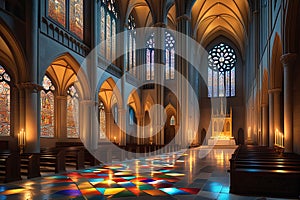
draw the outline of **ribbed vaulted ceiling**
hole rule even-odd
[[[194,5],[192,9],[192,13],[193,35],[201,44],[206,45],[218,36],[223,35],[231,40],[237,44],[239,48],[243,51],[244,47],[244,41],[247,36],[247,29],[249,14],[249,6],[247,0],[197,0]]]

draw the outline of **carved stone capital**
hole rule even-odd
[[[176,18],[177,22],[182,21],[191,21],[191,18],[190,17],[186,15],[181,15],[183,16],[180,16]]]
[[[30,89],[34,92],[38,92],[42,90],[43,90],[43,86],[40,85],[35,83],[29,82],[25,82],[27,83],[20,83],[17,87],[20,89]]]
[[[291,66],[296,62],[298,55],[294,53],[290,53],[282,55],[280,60],[281,62],[284,66],[284,67],[288,67]]]

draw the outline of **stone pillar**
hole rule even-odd
[[[137,144],[139,145],[143,144],[143,141],[142,130],[143,132],[142,127],[142,115],[136,115],[136,120],[137,120],[136,124],[137,138]]]
[[[119,122],[118,121],[119,133],[119,142],[121,146],[125,146],[126,144],[126,135],[127,137],[126,132],[127,129],[126,125],[127,127],[126,118],[126,111],[128,110],[119,108],[118,114],[119,114],[118,118]]]
[[[59,139],[66,139],[67,137],[67,96],[56,96],[56,108],[57,112],[56,116],[56,120],[57,134]]]
[[[154,26],[158,28],[156,32],[155,33],[155,45],[157,45],[154,51],[154,56],[155,70],[154,75],[155,73],[155,84],[156,82],[155,89],[156,97],[155,102],[159,105],[163,107],[164,105],[164,87],[163,89],[164,81],[164,77],[165,59],[165,55],[164,51],[165,47],[165,32],[163,28],[166,26],[164,23],[160,22],[154,25]],[[164,144],[164,129],[161,127],[164,127],[163,120],[163,113],[161,109],[157,110],[152,114],[154,115],[152,119],[154,121],[153,126],[153,142],[158,145],[160,145]]]
[[[275,143],[275,133],[277,129],[279,131],[282,132],[281,123],[281,102],[280,97],[281,89],[276,89],[272,90],[274,91],[273,95],[274,101],[274,129],[273,144]]]
[[[262,136],[263,134],[262,141],[262,146],[268,146],[269,133],[268,128],[268,106],[267,104],[263,104],[261,105],[262,119]]]
[[[178,76],[176,77],[177,83],[178,104],[177,107],[177,114],[176,114],[179,118],[179,126],[178,133],[182,135],[181,136],[177,142],[176,140],[176,144],[178,144],[181,146],[186,146],[188,141],[189,136],[187,135],[188,133],[189,116],[188,111],[188,102],[189,104],[188,97],[189,97],[188,90],[188,79],[189,79],[188,75],[189,63],[185,60],[179,57],[177,57],[176,61],[176,65],[178,73]],[[177,31],[188,36],[190,35],[190,19],[186,15],[182,15],[177,18]],[[180,36],[176,38],[176,44],[177,44],[176,48],[181,50],[184,54],[186,51],[186,59],[188,56],[188,41],[183,39]]]
[[[297,59],[297,54],[289,53],[287,54],[286,54],[281,57],[281,61],[284,67],[284,142],[285,152],[293,152],[293,68]]]
[[[40,152],[40,101],[38,93],[36,89],[35,89],[38,84],[38,70],[37,72],[38,64],[38,22],[39,4],[38,0],[30,0],[26,4],[26,16],[27,20],[26,27],[26,36],[27,34],[26,43],[26,55],[28,59],[28,69],[27,67],[28,81],[25,87],[25,124],[20,126],[25,126],[24,129],[26,133],[26,143],[25,152],[32,153],[36,153]]]
[[[80,138],[85,145],[86,146],[87,146],[89,150],[96,150],[98,146],[99,130],[96,120],[98,119],[95,106],[97,106],[97,103],[91,100],[82,100],[80,103],[81,110],[80,119]]]
[[[274,96],[272,91],[270,89],[269,94],[269,147],[273,147],[275,142],[275,138],[274,123],[274,99],[273,95]]]

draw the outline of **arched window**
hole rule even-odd
[[[43,89],[41,92],[41,137],[45,137],[50,138],[54,137],[54,94],[55,88],[51,81],[46,74],[43,79]]]
[[[165,42],[164,46],[165,50],[166,65],[165,70],[165,78],[166,80],[175,79],[175,39],[173,35],[167,31],[165,33]],[[154,33],[152,33],[147,41],[146,46],[147,50],[146,51],[146,80],[154,80],[154,70],[155,42],[155,37]]]
[[[70,138],[79,138],[79,97],[76,89],[74,86],[70,86],[67,92],[67,137]]]
[[[146,80],[154,80],[154,58],[155,42],[154,33],[152,33],[147,42],[146,46],[147,50],[146,51]]]
[[[235,88],[235,83],[236,79],[235,78],[236,64],[237,60],[235,52],[230,46],[224,43],[220,43],[213,48],[209,53],[208,60],[209,67],[208,68],[208,97],[232,97],[236,95]]]
[[[173,126],[176,124],[175,120],[175,116],[173,114],[170,119],[170,125]]]
[[[128,70],[132,75],[136,76],[136,29],[135,19],[131,14],[128,19]]]
[[[116,32],[116,21],[118,16],[116,6],[115,0],[102,0],[100,4],[100,42],[104,42],[105,40],[105,48],[101,48],[100,51],[101,55],[103,55],[106,59],[110,61],[114,58],[115,58],[116,46],[116,42],[115,38]]]
[[[105,139],[106,137],[106,133],[105,135],[106,129],[106,118],[104,105],[102,101],[100,101],[99,106],[99,118],[100,124],[99,122],[100,139]]]
[[[60,24],[64,27],[67,28],[81,39],[83,39],[83,35],[84,19],[83,20],[84,13],[83,8],[84,4],[84,0],[48,0],[48,16]],[[66,16],[68,12],[69,16]]]
[[[165,77],[166,80],[173,80],[175,77],[175,40],[171,33],[167,32],[165,34],[165,42],[166,60]]]
[[[131,107],[129,107],[129,125],[134,125],[135,119],[135,113],[133,108]]]
[[[113,112],[114,123],[118,123],[118,106],[119,105],[115,104],[112,106]]]
[[[9,75],[6,72],[4,68],[0,65],[0,136],[9,136],[10,134],[10,86],[9,84],[11,80]]]

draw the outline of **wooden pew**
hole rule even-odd
[[[72,147],[60,147],[65,151],[65,155],[66,165],[69,166],[73,167],[77,170],[86,168],[85,167],[84,165],[85,155],[85,148],[82,146],[76,146]]]
[[[20,158],[18,153],[11,152],[7,151],[1,151],[0,154],[0,178],[1,182],[9,182],[21,180],[20,167]]]
[[[276,152],[276,150],[263,147],[250,147],[240,146],[235,152],[230,160],[230,192],[235,194],[244,195],[266,196],[271,197],[299,198],[300,192],[300,157],[294,154],[283,154]]]
[[[21,163],[21,175],[26,176],[27,176],[28,179],[42,176],[40,174],[40,154],[30,153],[24,153],[20,155]]]
[[[56,147],[59,148],[68,147],[72,147],[83,148],[84,149],[84,153],[80,152],[77,158],[79,159],[77,163],[77,167],[78,169],[85,168],[85,166],[90,166],[88,167],[95,166],[96,166],[100,164],[100,162],[91,154],[90,153],[84,146],[82,142],[56,142]],[[67,157],[68,162],[70,161],[74,163],[74,154],[73,155],[69,157],[73,157],[68,160],[68,158]],[[83,157],[84,161],[82,166],[81,158],[82,159],[82,155],[83,153]]]
[[[40,158],[40,171],[43,172],[51,172],[58,173],[65,172],[65,152],[63,149],[53,148],[49,148],[47,149],[41,149]]]

